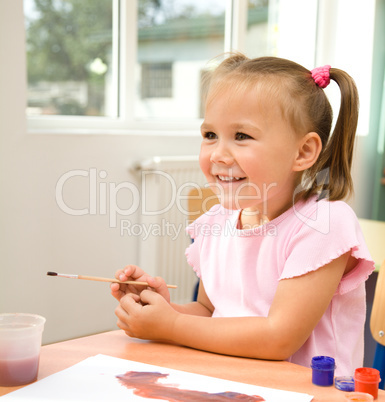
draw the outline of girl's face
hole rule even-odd
[[[293,166],[298,155],[300,138],[294,132],[290,125],[282,119],[278,106],[271,103],[262,107],[263,95],[262,91],[249,90],[239,91],[235,95],[230,88],[225,88],[209,101],[206,108],[205,117],[201,130],[203,139],[200,154],[200,166],[208,182],[224,207],[228,209],[241,209],[266,215],[270,220],[275,218],[292,205],[297,176],[298,172],[293,171]]]

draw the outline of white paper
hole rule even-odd
[[[87,401],[135,401],[139,402],[150,401],[168,401],[167,396],[163,399],[148,397],[149,391],[170,393],[170,391],[176,393],[178,400],[185,402],[189,400],[230,401],[237,400],[236,394],[227,394],[226,397],[211,395],[216,393],[231,392],[261,397],[267,402],[309,402],[314,398],[307,394],[278,390],[230,381],[136,362],[103,355],[95,355],[69,368],[1,397],[1,402],[12,401],[34,401],[39,402],[50,401],[75,401],[80,402]],[[148,373],[158,373],[165,374],[165,377],[156,381],[150,386],[143,388],[147,396],[140,396],[136,394],[141,386],[137,384],[136,380],[130,380],[130,389],[121,384],[117,376],[125,374],[129,372],[138,372],[139,377]],[[205,394],[196,394],[189,398],[185,390],[198,391]],[[237,399],[251,401],[254,399]]]

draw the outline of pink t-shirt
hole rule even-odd
[[[374,264],[368,251],[355,213],[347,204],[341,201],[330,202],[326,200],[317,201],[315,196],[306,202],[300,201],[280,216],[266,224],[255,229],[243,230],[237,228],[241,211],[231,211],[217,205],[190,225],[186,230],[194,241],[186,250],[187,261],[203,281],[207,295],[214,307],[213,317],[267,316],[280,280],[303,275],[321,267],[350,250],[353,257],[358,260],[356,267],[343,277],[327,310],[303,346],[289,358],[291,362],[310,367],[312,357],[320,355],[334,357],[336,361],[336,375],[352,375],[355,369],[363,365],[363,331],[366,314],[365,281],[374,269]]]

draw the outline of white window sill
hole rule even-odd
[[[28,134],[41,135],[130,135],[153,136],[190,136],[195,137],[200,135],[200,126],[203,120],[177,121],[164,121],[160,120],[146,121],[136,121],[129,124],[123,122],[116,119],[92,117],[77,117],[69,119],[66,117],[55,116],[46,118],[27,118],[27,128]]]

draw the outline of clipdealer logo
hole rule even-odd
[[[139,236],[145,239],[151,235],[168,236],[175,240],[186,226],[189,213],[187,209],[188,191],[193,188],[198,189],[198,195],[194,198],[203,200],[202,187],[196,183],[190,182],[177,186],[173,176],[163,171],[142,171],[138,185],[128,181],[118,183],[105,181],[108,175],[107,171],[90,168],[89,170],[77,169],[66,172],[59,177],[55,189],[55,197],[58,207],[65,213],[72,216],[97,215],[108,215],[109,228],[117,228],[119,222],[121,235],[130,235]],[[295,216],[306,225],[324,234],[330,232],[330,217],[328,213],[318,216],[317,212],[311,217],[302,214],[301,210],[298,210],[294,200],[296,196],[309,186],[309,182],[305,180],[295,190],[293,196],[293,207]],[[79,179],[86,180],[82,182],[83,186],[88,188],[88,199],[85,205],[75,207],[65,200],[65,186],[76,183]],[[275,184],[263,185],[261,190],[255,185],[249,183],[244,187],[253,187],[254,195],[241,195],[242,186],[239,187],[234,196],[236,200],[254,200],[262,203],[267,212],[268,192],[277,185]],[[148,175],[167,182],[168,191],[165,192],[162,207],[158,202],[154,202],[154,197],[147,189],[154,181],[148,182]],[[162,216],[173,208],[186,217],[183,224],[170,222]],[[151,221],[146,224],[138,222],[138,217],[134,218],[132,223],[129,219],[120,219],[137,213],[139,211],[142,216],[158,216],[163,219]],[[316,175],[316,182],[321,186],[329,182],[329,169],[325,170]],[[224,197],[224,189],[217,184],[211,184],[217,187],[218,198]]]
[[[63,174],[56,183],[55,194],[56,202],[60,209],[65,213],[72,216],[97,215],[109,215],[109,219],[110,227],[116,227],[118,214],[125,216],[131,215],[137,211],[140,205],[140,194],[136,184],[129,182],[124,182],[117,184],[113,182],[98,182],[98,178],[106,180],[107,174],[106,170],[102,170],[98,172],[96,168],[91,168],[88,170],[79,170],[81,169],[72,170]],[[80,177],[88,178],[89,193],[88,196],[88,205],[83,208],[76,208],[68,204],[64,201],[65,185],[71,181]],[[123,190],[128,190],[132,196],[132,204],[128,208],[124,209],[119,206],[117,201],[118,197],[118,193]]]
[[[167,213],[171,208],[176,207],[187,219],[188,213],[183,203],[188,199],[187,190],[193,188],[201,188],[198,184],[191,182],[185,183],[178,187],[175,182],[174,178],[166,172],[160,171],[142,172],[139,186],[132,182],[126,181],[118,183],[105,181],[108,175],[105,170],[98,171],[95,167],[88,170],[77,169],[66,172],[58,179],[55,189],[55,197],[58,207],[65,213],[72,216],[97,215],[108,215],[109,219],[109,226],[112,228],[117,228],[119,216],[129,216],[135,214],[138,210],[144,216],[158,216]],[[65,202],[66,185],[70,185],[83,177],[86,181],[81,184],[88,188],[88,196],[87,205],[80,207],[76,207],[69,202]],[[167,193],[161,208],[157,203],[153,203],[154,200],[148,195],[148,185],[147,175],[156,175],[158,179],[166,180],[170,189]],[[127,220],[121,220],[120,224],[121,230],[138,232],[137,223],[136,225]],[[163,223],[162,227],[166,228],[167,234],[171,230],[168,224]],[[118,202],[119,195],[124,196],[124,201]],[[147,233],[149,229],[143,231]],[[176,230],[179,234],[180,229]]]

